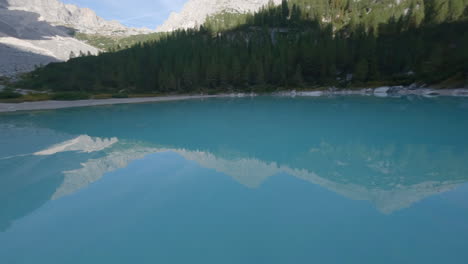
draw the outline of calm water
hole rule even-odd
[[[330,98],[286,98],[260,97],[253,99],[217,99],[150,104],[97,107],[0,115],[0,263],[84,263],[88,264],[117,263],[211,263],[215,264],[328,263],[468,263],[468,99],[453,98],[423,99],[414,98],[388,99],[356,97]]]

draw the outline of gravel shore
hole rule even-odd
[[[242,93],[234,93],[232,94],[206,95],[182,96],[166,96],[156,97],[134,98],[112,99],[98,99],[71,101],[46,101],[15,103],[0,103],[0,113],[5,112],[44,110],[68,108],[105,105],[143,103],[198,99],[228,97],[242,97],[257,96],[253,93],[248,94]],[[334,90],[312,91],[285,91],[271,94],[274,96],[296,97],[316,97],[339,96],[354,95],[365,96],[388,97],[416,96],[427,97],[451,96],[458,97],[468,97],[468,89],[417,89],[409,89],[399,86],[397,87],[382,87],[374,89],[348,90]]]
[[[43,110],[70,108],[90,106],[121,104],[146,103],[155,102],[161,102],[181,100],[199,99],[221,97],[225,97],[228,95],[199,95],[197,96],[171,96],[157,97],[135,98],[111,99],[93,99],[89,100],[67,101],[41,101],[35,102],[13,103],[0,103],[0,112],[13,112],[20,111]]]

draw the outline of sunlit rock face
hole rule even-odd
[[[42,15],[34,11],[34,9],[40,9],[49,10],[49,12],[55,12],[56,10],[48,5],[42,6],[43,3],[28,1],[16,1],[2,0],[0,3],[0,68],[0,76],[8,76],[30,71],[38,66],[45,65],[51,62],[55,62],[68,60],[71,54],[98,54],[98,49],[78,40],[71,36],[72,29],[61,26],[56,26],[46,21]]]
[[[204,23],[206,17],[212,15],[223,12],[241,13],[245,13],[257,11],[263,6],[269,3],[272,0],[189,0],[184,6],[180,13],[172,13],[168,19],[164,24],[157,28],[157,31],[162,32],[167,32],[179,29],[184,29],[193,28]],[[280,4],[282,0],[273,0],[272,2],[276,4]]]
[[[36,13],[24,11],[0,8],[0,58],[0,76],[7,76],[30,71],[38,66],[45,65],[51,62],[65,61],[69,59],[71,53],[77,54],[98,54],[98,49],[74,38],[70,34],[70,29],[63,27],[54,26],[44,21],[40,21],[40,15]]]
[[[32,12],[36,13],[40,15],[40,19],[56,25],[67,26],[84,33],[106,35],[128,35],[149,33],[152,30],[146,29],[128,28],[116,21],[108,21],[96,15],[94,11],[88,8],[81,8],[71,4],[65,4],[57,0],[3,0],[4,4],[8,9]]]
[[[83,33],[115,36],[116,35],[123,36],[150,33],[150,29],[142,29],[128,28],[115,21],[107,21],[97,16],[94,11],[87,8],[80,8],[74,5],[64,4],[57,0],[0,0],[0,76],[10,76],[34,70],[38,66],[46,65],[52,62],[67,61],[71,56],[88,55],[97,55],[100,50],[73,37],[74,32],[78,31]]]

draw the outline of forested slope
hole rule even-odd
[[[246,15],[225,13],[212,16],[199,29],[178,31],[154,41],[146,42],[118,52],[77,58],[65,63],[55,63],[39,69],[29,75],[19,84],[23,87],[61,91],[112,92],[124,90],[130,92],[185,93],[189,92],[238,90],[243,91],[261,91],[272,89],[310,87],[329,85],[344,87],[384,84],[407,84],[415,82],[423,82],[429,84],[450,80],[460,83],[466,82],[468,70],[468,0],[382,0],[378,1],[360,0],[289,0],[279,6],[269,5],[255,14]]]

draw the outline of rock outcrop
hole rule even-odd
[[[157,28],[157,32],[168,32],[181,29],[193,28],[204,23],[207,16],[208,16],[223,12],[240,13],[244,13],[257,11],[263,6],[267,5],[272,0],[189,0],[184,6],[180,13],[172,13],[168,19],[164,24]],[[273,0],[273,3],[277,4],[281,3],[281,0]]]
[[[57,0],[0,0],[0,7],[3,5],[6,9],[25,11],[35,13],[40,15],[39,19],[56,26],[66,26],[83,33],[91,34],[110,35],[130,35],[150,33],[151,29],[140,28],[128,28],[116,21],[108,21],[96,15],[94,11],[88,8],[83,8],[70,4],[65,4]]]
[[[107,21],[97,16],[93,10],[63,3],[56,0],[0,0],[0,76],[9,76],[30,71],[39,66],[54,62],[65,61],[69,59],[71,54],[87,54],[96,55],[100,50],[72,37],[75,31],[91,34],[110,35],[110,36],[139,34],[152,32],[148,29],[140,29],[128,28],[115,21]]]
[[[51,62],[55,62],[67,60],[72,52],[76,54],[84,53],[97,54],[99,50],[68,35],[70,30],[64,27],[54,26],[44,21],[40,21],[38,14],[30,12],[0,8],[0,76],[8,76],[33,70],[36,66],[45,65]]]

